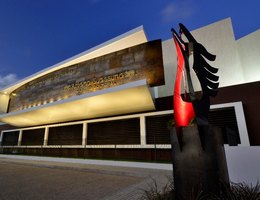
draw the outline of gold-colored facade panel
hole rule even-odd
[[[158,86],[164,84],[164,76],[162,54],[161,40],[156,40],[125,49],[83,62],[55,71],[32,81],[15,90],[10,98],[9,108],[8,112],[11,112],[41,105],[83,94],[112,87],[139,80],[146,79],[150,86]]]

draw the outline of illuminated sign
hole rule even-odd
[[[118,85],[120,85],[119,82],[126,81],[127,79],[131,79],[138,75],[136,71],[134,70],[129,70],[131,71],[127,71],[116,74],[94,79],[88,81],[84,81],[76,83],[71,84],[64,87],[64,90],[69,91],[76,91],[74,90],[81,91],[85,91],[98,90],[111,87]]]

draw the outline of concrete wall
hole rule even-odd
[[[163,61],[164,68],[165,84],[164,86],[159,86],[158,89],[158,96],[160,97],[169,96],[173,95],[173,91],[174,81],[176,76],[177,62],[176,52],[174,44],[172,39],[167,40],[162,42]]]
[[[219,69],[219,73],[218,71],[220,86],[218,87],[222,87],[229,86],[244,83],[244,78],[242,68],[240,61],[238,52],[236,46],[236,42],[233,31],[231,19],[229,18],[209,25],[196,30],[192,32],[193,36],[197,39],[198,42],[202,43],[209,52],[216,55],[216,60],[211,64]]]
[[[247,146],[249,147],[243,146],[225,146],[225,150],[226,156],[229,175],[230,181],[235,183],[242,182],[255,185],[256,183],[260,181],[260,146]]]
[[[243,67],[243,72],[245,80],[245,82],[250,82],[259,81],[260,79],[260,30],[258,30],[242,38],[237,41],[237,47],[239,54],[241,63]]]

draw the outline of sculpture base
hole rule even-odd
[[[219,185],[220,181],[228,183],[229,182],[223,144],[221,131],[218,128],[209,126],[193,126],[183,127],[181,135],[177,136],[175,129],[173,128],[171,132],[171,139],[173,154],[173,161],[174,183],[176,197],[179,199],[190,199],[195,196],[198,192],[202,191],[208,193],[212,193],[218,195],[219,191]]]

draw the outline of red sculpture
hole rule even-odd
[[[217,89],[219,85],[218,81],[219,77],[215,75],[219,69],[213,67],[208,64],[206,60],[214,61],[216,57],[215,55],[209,53],[202,44],[198,43],[188,30],[183,24],[179,24],[180,28],[180,34],[178,35],[176,31],[172,29],[173,36],[177,54],[178,58],[178,64],[174,92],[174,111],[175,125],[177,133],[180,133],[180,128],[184,126],[188,126],[194,118],[198,126],[208,125],[208,118],[210,103],[210,96],[215,97],[217,94]],[[190,55],[193,55],[193,65],[192,67],[196,74],[201,86],[202,91],[200,97],[196,97],[193,87],[191,79],[190,72],[189,59]],[[185,92],[184,96],[181,95],[181,86],[182,80],[186,85],[184,86]],[[184,35],[189,42],[185,42],[182,38]]]
[[[195,116],[192,103],[187,101],[187,99],[182,100],[181,92],[181,88],[182,78],[184,74],[185,60],[183,56],[183,48],[179,42],[177,37],[174,37],[174,41],[178,58],[178,62],[176,78],[175,82],[174,95],[174,110],[175,126],[177,130],[177,132],[179,132],[179,128],[183,126],[188,126]],[[187,95],[184,96],[187,97]]]

